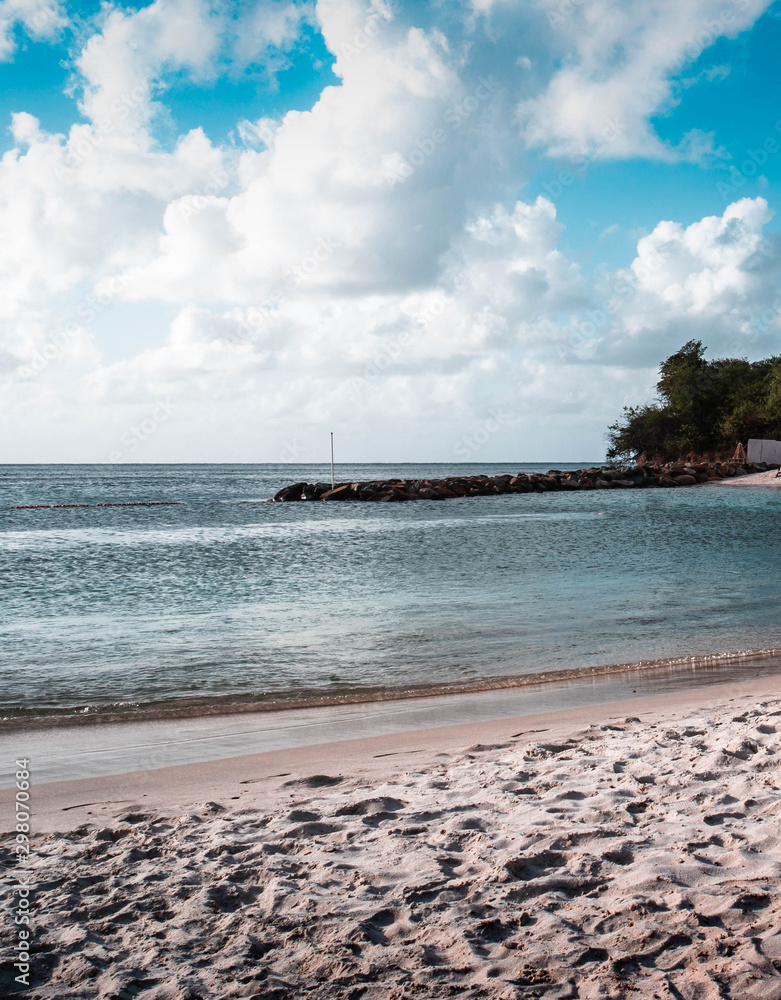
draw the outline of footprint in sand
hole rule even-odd
[[[283,784],[284,788],[295,787],[318,788],[331,787],[343,782],[344,778],[340,776],[331,776],[323,774],[318,774],[303,778],[294,779]]]
[[[340,832],[345,828],[341,825],[332,824],[321,822],[306,822],[298,826],[294,827],[284,834],[284,838],[309,839],[307,838],[327,836],[331,834]]]
[[[397,914],[395,910],[389,908],[385,908],[378,911],[368,919],[361,922],[358,926],[359,935],[372,943],[386,945],[390,943],[385,931],[397,921]]]
[[[634,861],[634,854],[629,846],[623,845],[616,849],[609,850],[603,853],[604,860],[620,866],[626,866],[630,864]]]
[[[403,809],[408,804],[402,800],[389,796],[360,800],[343,806],[336,810],[335,816],[366,816],[375,817],[379,815],[389,816]]]
[[[564,854],[551,851],[544,851],[529,856],[508,861],[505,865],[506,870],[513,878],[524,881],[536,879],[550,872],[564,867],[566,863],[566,858]]]

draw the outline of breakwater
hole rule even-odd
[[[517,474],[457,476],[435,479],[389,479],[335,484],[298,482],[282,488],[272,499],[278,502],[305,501],[353,501],[402,502],[416,500],[439,500],[513,493],[538,493],[554,491],[608,489],[673,488],[694,486],[711,481],[765,471],[779,466],[748,463],[713,462],[709,463],[668,463],[663,465],[603,466],[571,471],[550,470],[544,474]]]

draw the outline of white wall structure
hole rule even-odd
[[[781,464],[781,441],[754,439],[750,439],[748,443],[748,461],[754,463],[762,462],[767,463],[777,463]]]

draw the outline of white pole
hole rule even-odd
[[[331,485],[333,489],[335,485],[334,470],[334,437],[333,432],[330,433],[331,443]]]

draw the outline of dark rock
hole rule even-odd
[[[668,463],[664,465],[603,466],[571,471],[550,470],[546,475],[518,473],[515,477],[511,474],[460,476],[419,480],[392,479],[337,484],[333,489],[329,483],[295,483],[280,490],[273,499],[277,501],[324,500],[353,500],[383,502],[403,502],[422,499],[437,500],[496,495],[599,489],[627,489],[689,486],[778,467],[770,464],[703,462],[692,457],[692,461]]]
[[[327,501],[335,501],[356,499],[358,498],[351,484],[341,484],[321,495],[320,500]]]
[[[304,482],[299,482],[283,488],[273,497],[274,501],[298,501],[302,499],[304,489],[308,484]]]
[[[468,495],[469,491],[468,487],[462,483],[458,482],[450,482],[449,480],[448,485],[449,490],[457,497],[462,497]]]

